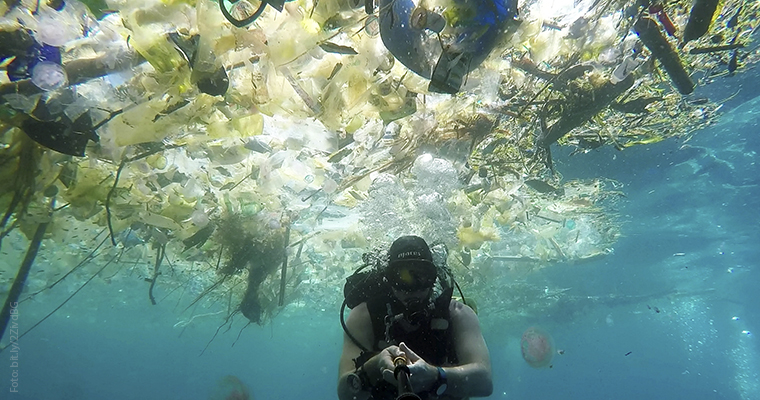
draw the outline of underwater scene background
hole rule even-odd
[[[686,150],[677,141],[667,141],[648,148],[592,153],[572,158],[557,157],[567,175],[582,177],[602,169],[624,184],[628,197],[619,211],[627,220],[615,252],[604,259],[578,265],[556,265],[528,274],[504,272],[493,285],[503,288],[480,300],[480,318],[492,358],[495,390],[491,398],[542,399],[629,399],[652,398],[689,399],[753,399],[760,396],[760,352],[757,341],[760,295],[756,289],[760,276],[758,269],[758,181],[760,174],[755,155],[760,146],[757,130],[760,122],[760,98],[754,98],[726,113],[719,123],[696,134]],[[221,314],[199,318],[186,324],[174,295],[153,307],[146,298],[144,281],[125,279],[109,284],[96,280],[34,331],[19,341],[19,394],[3,395],[6,399],[207,399],[215,393],[217,382],[227,375],[237,376],[257,399],[334,399],[342,334],[338,320],[339,288],[324,287],[333,301],[310,301],[265,325],[248,327],[232,347],[242,323],[217,337],[203,355],[199,355],[222,321]],[[509,286],[516,281],[534,285],[563,298],[551,314],[505,319],[498,317],[501,299],[511,297]],[[537,324],[552,335],[561,355],[555,355],[552,369],[532,369],[522,360],[519,341],[523,330]],[[68,296],[65,290],[51,290],[20,306],[18,324],[23,331]],[[10,387],[10,368],[4,367],[4,388]],[[8,366],[10,352],[1,353]]]
[[[48,400],[141,399],[335,399],[338,364],[343,338],[339,317],[345,280],[361,264],[365,252],[380,253],[400,234],[417,234],[448,248],[445,260],[480,320],[493,365],[494,399],[760,399],[760,291],[760,232],[760,108],[757,35],[759,2],[725,1],[706,23],[709,34],[689,32],[691,2],[496,1],[502,8],[466,10],[460,0],[382,1],[370,15],[359,2],[71,1],[0,3],[0,159],[0,297],[11,296],[19,265],[31,266],[0,342],[0,399]],[[531,366],[524,354],[524,331],[545,333],[551,361]],[[400,14],[416,23],[412,32],[392,24]],[[488,25],[487,36],[470,36],[477,23]],[[646,42],[646,35],[660,37],[668,51]]]

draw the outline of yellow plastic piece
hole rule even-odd
[[[162,228],[178,231],[182,229],[180,225],[170,218],[162,215],[146,211],[139,214],[139,220],[144,223],[150,225],[157,227]]]
[[[459,227],[457,231],[457,235],[460,245],[475,250],[479,249],[486,241],[496,241],[500,240],[498,234],[495,230],[488,228],[483,228],[477,231],[474,230],[472,226],[467,227]]]
[[[253,114],[246,116],[235,119],[232,122],[232,126],[244,137],[254,136],[259,135],[263,132],[264,124],[264,120],[262,114]]]

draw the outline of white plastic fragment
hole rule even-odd
[[[44,61],[35,65],[31,72],[31,79],[34,84],[41,89],[47,91],[55,90],[67,85],[68,84],[68,80],[66,72],[62,66],[55,63]]]
[[[621,63],[621,64],[616,67],[610,79],[610,83],[616,84],[626,79],[626,78],[642,63],[630,57],[625,57]]]

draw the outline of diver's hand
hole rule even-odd
[[[436,367],[428,363],[402,342],[399,345],[399,350],[407,356],[407,363],[410,373],[410,383],[415,393],[417,393],[430,390],[435,382],[438,378],[438,372]]]
[[[397,382],[394,376],[395,367],[393,363],[393,360],[400,356],[405,356],[398,346],[393,345],[387,347],[367,361],[365,371],[367,371],[370,377],[370,382],[376,382],[382,379],[396,386]]]

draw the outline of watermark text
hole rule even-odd
[[[19,316],[18,309],[18,303],[13,301],[10,305],[10,316],[11,320],[9,326],[9,340],[10,340],[8,348],[10,349],[9,366],[11,370],[10,377],[10,387],[9,389],[11,393],[19,393],[19,355],[20,347],[18,343],[19,331],[18,320]]]

